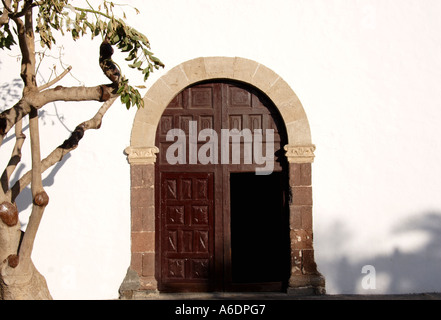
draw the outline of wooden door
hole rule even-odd
[[[214,196],[222,190],[218,165],[201,165],[190,163],[190,155],[194,148],[198,149],[200,145],[190,142],[189,135],[193,125],[206,129],[220,130],[222,123],[216,122],[220,117],[221,113],[219,84],[214,83],[188,88],[175,97],[164,111],[157,129],[156,138],[156,144],[160,150],[156,166],[155,186],[156,194],[156,228],[159,232],[156,237],[156,276],[158,280],[158,289],[162,291],[184,292],[189,291],[210,291],[217,290],[219,269],[222,262],[218,262],[219,254],[218,241],[215,241],[215,235],[223,232],[218,230],[222,223],[218,221],[220,216],[216,213],[221,211],[221,198]],[[167,140],[167,134],[172,129],[180,129],[185,136],[185,148],[184,153],[185,163],[171,164],[167,156],[167,150],[175,143]]]
[[[160,214],[162,218],[161,230],[162,256],[161,260],[162,272],[161,277],[163,286],[167,288],[182,291],[189,287],[203,291],[210,291],[214,289],[214,219],[214,204],[213,173],[194,173],[166,172],[161,174],[161,210]]]
[[[236,229],[231,225],[231,212],[240,212],[247,209],[247,202],[237,201],[242,197],[234,197],[235,208],[232,208],[230,191],[231,187],[231,175],[238,173],[255,173],[256,168],[262,167],[262,163],[251,162],[244,158],[246,148],[252,148],[252,141],[240,141],[237,150],[232,141],[222,141],[222,129],[236,129],[240,131],[247,129],[253,132],[260,128],[264,134],[268,128],[274,131],[274,163],[271,170],[282,176],[286,176],[286,160],[281,151],[286,142],[285,128],[276,109],[268,99],[258,91],[238,83],[216,81],[198,84],[186,89],[176,96],[163,113],[157,129],[156,144],[160,150],[156,167],[156,266],[159,291],[213,291],[257,289],[274,288],[274,281],[266,281],[270,286],[254,281],[234,278],[233,267],[239,265],[232,258],[232,233],[242,234],[242,230]],[[206,158],[201,160],[199,151],[207,145],[208,137],[201,138],[193,135],[204,129],[213,129],[217,136],[216,147],[207,152],[211,156],[214,149],[218,154],[207,163]],[[227,162],[221,155],[224,145],[229,144],[229,156]],[[166,137],[171,129],[182,130],[172,139]],[[286,199],[287,188],[283,184],[283,188],[277,187],[283,195],[275,199]],[[274,214],[269,212],[261,217],[264,226],[266,219],[274,219]],[[237,164],[233,158],[233,150],[240,151],[240,160]],[[184,135],[182,148],[176,148],[179,134]],[[289,229],[287,221],[284,231],[267,230],[266,234],[282,233]],[[264,152],[266,135],[262,134]],[[249,233],[256,237],[266,236]],[[290,240],[283,239],[288,246]],[[286,260],[275,262],[286,264]],[[248,236],[244,229],[243,235]],[[280,288],[281,282],[275,287]],[[247,181],[240,179],[246,185]]]

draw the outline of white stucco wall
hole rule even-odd
[[[146,84],[147,88],[171,68],[187,60],[203,56],[238,56],[257,61],[279,74],[298,95],[309,119],[316,158],[313,164],[314,238],[316,261],[325,278],[328,293],[403,293],[441,291],[441,196],[441,127],[441,92],[438,87],[441,82],[441,19],[441,2],[437,0],[239,0],[177,0],[145,1],[125,1],[141,10],[140,16],[125,7],[130,23],[145,33],[151,41],[153,50],[166,65],[166,69],[155,73]],[[118,297],[118,290],[130,261],[130,169],[123,151],[128,146],[135,110],[128,111],[118,102],[106,116],[100,130],[86,133],[80,145],[62,165],[56,176],[49,170],[45,184],[50,199],[37,238],[33,258],[37,267],[45,276],[54,299],[109,299]],[[42,154],[46,154],[70,135],[62,123],[71,130],[79,123],[90,118],[99,107],[99,103],[66,103],[46,106],[41,130],[43,139]],[[73,66],[73,75],[87,86],[107,82],[97,64],[99,40],[91,42],[87,37],[73,44],[68,38],[58,43],[64,46],[62,61]],[[13,52],[0,52],[0,86],[19,78],[19,67]],[[376,290],[362,289],[363,265],[374,265],[376,273]],[[0,165],[5,164],[13,144],[11,139],[2,147]],[[40,71],[48,79],[54,60],[46,59]],[[78,81],[68,75],[60,85],[78,85]],[[22,159],[26,170],[30,169],[29,154]],[[25,209],[30,200],[21,198],[18,206]],[[28,208],[19,218],[26,224]],[[134,82],[141,84],[141,77],[135,75]],[[62,122],[55,116],[55,109],[62,118]]]

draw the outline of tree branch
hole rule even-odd
[[[13,14],[10,14],[10,17],[14,19],[15,18],[21,17],[25,15],[28,10],[37,5],[33,3],[33,0],[26,0],[21,11],[14,12]]]
[[[38,110],[33,107],[30,114],[29,126],[31,142],[31,158],[32,162],[31,179],[31,189],[33,200],[33,208],[28,223],[19,251],[20,263],[25,263],[25,266],[30,260],[30,259],[36,234],[49,199],[43,187],[42,180],[42,171],[40,149],[40,142]]]
[[[0,115],[0,145],[4,137],[14,125],[30,112],[30,107],[23,98],[16,103],[13,107],[4,111]]]
[[[108,100],[117,96],[113,85],[100,85],[93,87],[70,87],[66,88],[60,86],[40,92],[36,92],[34,91],[26,95],[11,108],[4,111],[0,114],[0,144],[4,137],[15,124],[18,121],[30,113],[32,104],[37,110],[49,103],[59,101],[98,101],[103,102]]]
[[[21,149],[23,145],[24,141],[26,137],[22,132],[22,122],[21,120],[16,123],[15,127],[15,131],[16,141],[12,153],[11,157],[8,164],[1,177],[1,184],[3,192],[3,197],[9,188],[9,180],[17,165],[21,159]]]
[[[63,142],[63,144],[58,147],[49,154],[41,163],[41,171],[43,172],[62,160],[64,156],[75,149],[82,138],[86,130],[93,129],[99,129],[101,125],[103,116],[113,104],[117,97],[113,97],[105,102],[98,111],[93,118],[78,125],[69,138]],[[31,177],[32,171],[30,170],[22,176],[6,194],[7,199],[11,202],[14,202],[16,198],[25,187],[31,183]]]
[[[11,12],[10,10],[11,0],[2,0],[2,1],[4,8],[4,9],[1,16],[0,17],[0,27],[8,23],[9,21],[9,13]]]
[[[48,198],[43,188],[41,172],[40,138],[39,129],[38,108],[31,101],[27,101],[30,108],[29,115],[29,126],[31,142],[31,157],[32,163],[31,188],[33,199],[33,206],[31,215],[29,219],[28,225],[19,250],[20,264],[26,268],[30,263],[30,258],[36,234],[45,208],[48,202]],[[21,69],[20,75],[24,83],[23,98],[26,101],[29,95],[32,96],[34,92],[38,93],[36,81],[36,67],[33,21],[33,17],[31,5],[32,1],[26,0],[22,10],[24,14],[24,23],[18,16],[11,15],[12,19],[16,23],[20,49],[22,54]],[[17,6],[15,9],[18,11],[18,2],[16,2]],[[20,120],[16,118],[14,123]],[[19,263],[17,259],[15,266]]]
[[[29,103],[35,104],[39,108],[49,103],[59,101],[99,101],[103,102],[107,100],[116,95],[116,90],[113,84],[107,85],[101,85],[93,87],[66,87],[58,86],[52,89],[48,89],[39,93],[37,92],[31,94],[27,97],[25,97]]]
[[[64,70],[61,74],[51,81],[39,87],[38,86],[38,91],[40,91],[40,92],[50,87],[59,81],[72,70],[72,66],[69,66],[68,68]]]
[[[19,41],[20,50],[22,54],[21,72],[20,74],[25,86],[24,93],[28,90],[36,87],[35,68],[35,52],[34,35],[32,17],[32,8],[28,8],[28,9],[25,13],[25,19],[24,23],[19,17],[14,17],[13,20],[17,26],[17,34]]]

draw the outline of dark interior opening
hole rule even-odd
[[[289,212],[285,201],[287,197],[286,178],[282,172],[274,172],[269,175],[256,175],[254,171],[247,173],[230,173],[231,229],[231,251],[232,283],[239,283],[287,282],[289,275],[290,258],[289,245]]]

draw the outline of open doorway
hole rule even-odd
[[[269,175],[257,175],[253,172],[230,173],[230,208],[231,230],[231,266],[232,284],[264,285],[268,287],[271,282],[275,290],[282,289],[289,277],[290,261],[289,228],[289,212],[286,202],[286,178],[283,172],[274,172]]]

